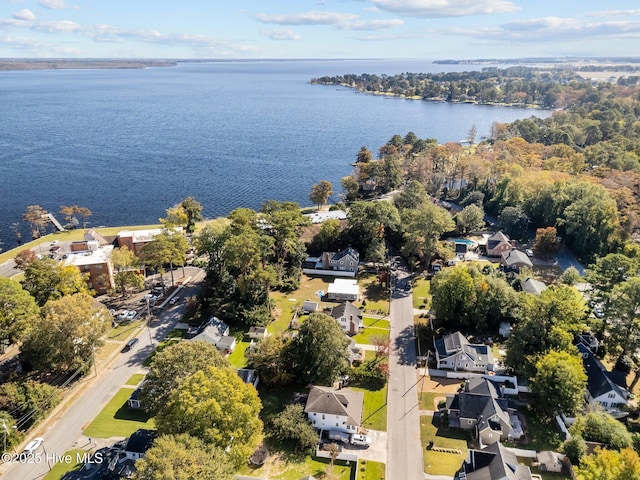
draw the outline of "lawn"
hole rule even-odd
[[[356,480],[385,480],[385,465],[386,464],[369,460],[361,460],[359,463],[359,470],[356,475],[357,475]]]
[[[120,341],[128,339],[142,324],[142,320],[136,320],[134,321],[121,323],[107,334],[107,338],[111,340],[116,340]]]
[[[244,466],[236,473],[239,475],[244,475],[272,480],[298,480],[306,476],[311,475],[319,479],[328,480],[350,480],[352,477],[351,471],[355,464],[347,464],[342,461],[336,461],[333,467],[329,467],[329,459],[316,458],[288,453],[276,452],[269,457],[264,465],[256,468],[248,466]],[[330,469],[331,474],[325,474]]]
[[[360,305],[356,304],[357,306],[361,306],[365,312],[373,312],[388,315],[390,306],[389,297],[389,292],[388,288],[380,286],[376,275],[374,274],[363,274],[358,279],[358,283],[363,297],[363,301]]]
[[[431,296],[430,293],[430,281],[422,277],[420,277],[415,279],[412,283],[412,293],[413,307],[417,309],[424,309],[426,313],[429,309]]]
[[[145,374],[134,374],[127,380],[126,385],[137,386],[140,382],[145,376]]]
[[[421,436],[421,440],[424,451],[424,468],[426,473],[434,475],[445,475],[452,477],[459,469],[466,458],[467,450],[467,434],[459,430],[440,428],[438,420],[431,416],[420,416]],[[426,448],[430,441],[434,442],[434,447],[458,450],[462,453],[450,453],[427,450]]]
[[[349,387],[354,390],[363,392],[364,396],[362,422],[363,427],[375,430],[386,431],[387,417],[387,385],[377,390],[375,390],[366,385],[362,385],[359,387]]]
[[[121,437],[127,437],[140,428],[151,429],[155,428],[153,419],[143,411],[132,409],[127,406],[127,401],[134,390],[131,388],[122,388],[114,396],[83,432],[85,436],[98,438]]]
[[[362,332],[353,337],[356,343],[363,344],[373,344],[372,338],[379,337],[389,338],[390,332],[390,324],[389,320],[368,317],[364,317],[363,320],[365,327]]]
[[[68,472],[79,470],[83,464],[77,460],[82,457],[83,454],[88,450],[74,449],[65,452],[62,457],[71,456],[71,462],[59,462],[52,466],[51,470],[43,477],[43,480],[59,480]]]

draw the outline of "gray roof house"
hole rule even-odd
[[[509,408],[507,400],[501,397],[496,388],[489,380],[482,378],[473,378],[466,381],[464,391],[455,394],[446,396],[446,406],[449,417],[449,426],[471,431],[474,439],[482,445],[487,445],[511,438],[512,429],[510,416],[514,414],[514,410]]]
[[[490,349],[487,345],[481,344],[472,344],[459,331],[434,341],[436,356],[437,368],[442,369],[455,370],[459,370],[484,373],[493,370],[494,360]]]
[[[355,336],[364,325],[362,317],[362,311],[349,301],[346,301],[334,307],[331,310],[330,316],[336,320],[347,334]]]
[[[230,331],[228,325],[215,317],[212,317],[207,323],[206,327],[203,329],[196,335],[191,338],[191,341],[203,341],[215,345],[218,350],[225,353],[230,353],[235,348],[236,342],[235,337],[229,335]]]
[[[592,405],[598,404],[604,407],[605,411],[616,418],[622,418],[628,415],[626,408],[628,404],[629,394],[625,384],[625,380],[623,375],[616,375],[615,372],[608,372],[602,363],[584,343],[580,342],[577,347],[582,357],[584,366],[587,376],[587,390],[585,396],[588,403]]]
[[[510,271],[519,272],[521,268],[526,267],[531,268],[533,264],[525,253],[515,249],[511,249],[513,250],[502,252],[500,259],[500,263],[505,271]]]
[[[329,387],[313,386],[308,396],[304,411],[313,427],[319,430],[336,430],[348,433],[358,433],[362,419],[364,394],[347,388],[336,390]]]
[[[511,451],[499,443],[494,443],[481,450],[469,450],[466,459],[456,477],[457,479],[476,480],[533,480],[531,472],[528,466],[519,464],[516,455]]]

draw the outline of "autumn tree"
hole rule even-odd
[[[233,368],[209,366],[185,379],[170,393],[167,403],[161,409],[156,417],[156,425],[160,434],[178,434],[187,433],[213,446],[228,452],[230,462],[236,467],[244,463],[261,441],[263,426],[258,414],[261,408],[261,402],[254,387],[243,382]]]
[[[27,207],[26,213],[22,214],[22,218],[25,222],[29,223],[32,233],[32,238],[36,239],[42,236],[45,231],[46,227],[48,221],[45,216],[48,213],[45,209],[38,205],[31,205]]]
[[[140,262],[139,258],[125,245],[121,247],[114,249],[111,254],[111,259],[114,269],[114,280],[117,288],[123,297],[126,295],[127,288],[131,288],[141,290],[144,286],[144,279],[139,270]]]
[[[95,308],[92,296],[82,293],[62,297],[58,300],[51,300],[42,307],[40,316],[35,318],[21,348],[22,356],[34,369],[52,372],[67,372],[79,369],[86,372],[90,367],[95,348],[102,344],[101,338],[111,325],[111,314],[103,307]]]
[[[294,340],[292,347],[292,357],[295,363],[294,368],[299,378],[307,383],[330,385],[339,374],[345,371],[348,366],[348,348],[350,341],[338,323],[331,317],[323,313],[312,313],[306,321],[302,323],[298,335]]]
[[[319,211],[321,206],[325,205],[330,197],[333,193],[332,186],[331,182],[323,180],[319,183],[313,185],[309,196],[310,201],[317,206]]]
[[[0,277],[0,339],[14,342],[23,336],[34,319],[39,313],[39,309],[33,297],[26,291],[22,287],[19,283],[7,278]]]
[[[587,377],[583,367],[581,356],[564,351],[550,351],[535,363],[536,373],[531,380],[531,390],[535,408],[542,416],[549,418],[562,413],[573,415],[584,402],[584,392],[586,388]]]
[[[146,411],[155,415],[168,401],[170,395],[184,379],[209,366],[224,367],[229,366],[228,361],[220,354],[215,346],[205,342],[195,341],[197,342],[180,342],[169,346],[158,352],[154,356],[142,390],[141,403]]]
[[[180,434],[176,435],[162,435],[155,439],[152,447],[145,453],[144,457],[135,462],[137,480],[230,480],[234,478],[235,468],[228,460],[227,455],[223,449],[211,446],[198,438],[187,434]]]

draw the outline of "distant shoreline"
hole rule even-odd
[[[75,69],[140,69],[154,67],[171,67],[176,66],[178,62],[173,60],[148,60],[126,59],[0,59],[0,71],[44,70]]]

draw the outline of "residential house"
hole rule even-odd
[[[82,274],[86,274],[89,287],[96,291],[99,294],[104,294],[115,288],[114,275],[114,269],[111,259],[111,254],[114,248],[112,245],[100,246],[99,241],[91,241],[83,240],[81,241],[75,241],[70,244],[70,252],[65,260],[65,264],[75,266]]]
[[[347,388],[336,390],[329,387],[313,386],[306,401],[305,412],[313,427],[319,430],[336,430],[348,433],[358,433],[362,419],[364,394]]]
[[[434,341],[436,356],[436,364],[438,369],[459,370],[485,373],[493,370],[494,360],[490,349],[487,345],[481,344],[472,344],[459,331]]]
[[[471,378],[465,382],[464,391],[455,394],[446,396],[446,405],[449,421],[449,426],[471,431],[474,439],[482,445],[487,445],[512,438],[512,425],[511,416],[515,415],[515,411],[509,408],[507,400],[500,394],[492,382],[484,378]],[[517,431],[518,437],[522,433]]]
[[[359,261],[359,252],[349,246],[347,248],[339,252],[324,252],[322,256],[322,269],[327,270],[331,270],[344,271],[356,273],[358,269]]]
[[[585,396],[587,402],[592,405],[598,404],[604,407],[605,411],[616,418],[622,418],[628,415],[627,407],[630,394],[626,388],[625,378],[624,374],[618,374],[615,372],[608,372],[602,363],[596,357],[588,346],[581,342],[578,342],[577,347],[583,359],[583,363],[587,376],[587,390]]]
[[[190,339],[193,341],[203,341],[215,345],[217,349],[223,353],[231,353],[236,345],[236,341],[235,337],[229,335],[230,331],[228,325],[215,317],[212,317],[211,319],[200,327]]]
[[[514,249],[502,253],[500,259],[500,263],[502,267],[505,272],[519,272],[522,268],[526,267],[531,268],[533,265],[528,256],[524,252]]]
[[[487,256],[492,257],[500,257],[504,252],[508,252],[514,248],[512,242],[503,232],[499,231],[492,235],[487,238],[486,249]]]
[[[545,283],[533,278],[529,277],[520,283],[522,291],[538,296],[545,290],[548,288]]]
[[[358,300],[360,294],[359,291],[359,287],[356,280],[342,279],[335,279],[333,283],[329,284],[327,294],[328,299],[340,301],[354,301]]]
[[[476,450],[472,449],[468,451],[467,458],[463,464],[461,470],[457,473],[455,478],[462,480],[534,480],[529,467],[524,465],[519,464],[515,453],[499,443],[494,443],[480,450]]]
[[[364,326],[362,315],[362,311],[356,307],[353,303],[346,301],[332,308],[330,314],[340,325],[348,335],[356,335]]]
[[[142,458],[148,449],[152,447],[154,441],[158,434],[156,430],[142,429],[138,429],[130,436],[124,448],[124,451],[127,458],[134,461]]]
[[[259,340],[267,337],[267,329],[266,327],[256,326],[252,326],[249,330],[248,335],[250,339]]]

